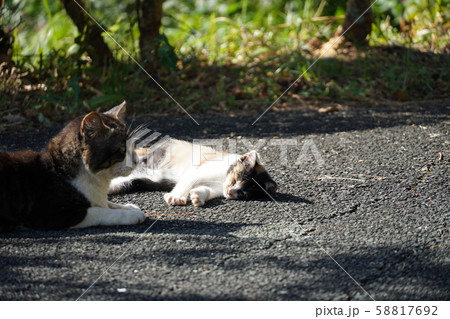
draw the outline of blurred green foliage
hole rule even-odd
[[[334,36],[345,15],[346,1],[306,0],[244,0],[239,2],[226,0],[166,0],[164,4],[160,43],[160,69],[156,79],[189,111],[208,109],[226,110],[266,107],[302,74],[300,79],[280,102],[295,104],[305,99],[346,100],[366,101],[380,98],[402,100],[449,97],[449,58],[450,0],[378,0],[373,7],[375,22],[369,40],[370,47],[365,49],[344,48],[331,57],[322,57],[314,67],[308,68],[319,55],[321,46]],[[15,31],[14,54],[13,58],[19,69],[28,70],[47,88],[39,91],[29,108],[45,118],[82,112],[127,99],[138,112],[167,112],[178,111],[177,106],[131,61],[130,57],[107,36],[105,38],[118,63],[102,69],[94,68],[79,45],[77,30],[58,1],[42,0],[6,0],[10,7],[17,7],[12,15],[11,21],[22,21]],[[139,35],[134,0],[85,0],[87,11],[98,20],[118,43],[136,59],[139,55]],[[9,95],[0,96],[0,104]],[[388,50],[379,46],[392,46]]]

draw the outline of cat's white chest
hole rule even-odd
[[[86,170],[82,170],[71,182],[71,184],[87,198],[90,202],[92,207],[103,207],[107,208],[108,206],[107,196],[109,183],[102,180],[102,179]]]

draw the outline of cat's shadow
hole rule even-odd
[[[96,242],[101,241],[104,243],[116,244],[131,243],[136,240],[135,235],[146,234],[169,234],[192,235],[209,235],[217,237],[231,237],[230,233],[237,231],[243,227],[261,225],[256,223],[243,223],[229,222],[207,221],[198,220],[172,219],[147,218],[143,223],[138,225],[118,226],[107,226],[78,229],[73,229],[53,231],[44,231],[25,228],[11,233],[0,234],[0,239],[5,238],[11,239],[16,238],[33,238],[35,243],[49,244],[64,238],[81,237],[85,241],[89,241]],[[108,234],[114,234],[114,236],[104,237]]]
[[[242,223],[235,223],[211,221],[177,219],[171,220],[163,220],[147,219],[143,224],[127,226],[115,226],[97,227],[73,230],[73,229],[57,231],[43,231],[27,229],[11,233],[4,234],[0,234],[0,238],[34,238],[41,242],[45,242],[49,243],[59,238],[82,237],[88,235],[99,235],[111,233],[118,235],[108,239],[108,241],[120,243],[133,241],[136,239],[129,233],[173,233],[203,235],[211,235],[222,237],[228,237],[232,232],[236,231],[245,226],[254,226],[260,224]],[[251,202],[270,202],[274,201],[278,203],[295,203],[314,204],[311,201],[295,195],[283,193],[277,193],[271,198],[265,198],[243,202],[226,200],[222,198],[217,198],[205,203],[204,208],[214,208],[228,204],[232,206],[233,202],[248,203],[249,208],[252,207]],[[155,226],[149,227],[153,222]],[[98,238],[92,240],[99,240]]]
[[[276,202],[289,203],[298,203],[313,204],[313,202],[311,201],[296,195],[285,193],[276,193],[273,197],[273,198],[274,199],[268,198],[261,199],[261,201],[271,201],[275,200]]]
[[[247,201],[248,203],[255,202],[274,202],[272,201],[279,203],[296,203],[313,204],[313,202],[304,198],[292,194],[282,193],[276,193],[276,194],[271,197],[273,198],[266,197]],[[206,202],[203,207],[206,208],[212,208],[220,206],[229,201],[227,200],[222,198],[218,198]]]

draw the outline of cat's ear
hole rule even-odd
[[[93,137],[104,130],[106,127],[101,118],[99,114],[95,112],[91,112],[84,117],[81,123],[80,130],[82,136],[91,137]]]
[[[240,161],[242,162],[244,166],[247,171],[252,169],[254,168],[256,164],[261,164],[259,156],[257,152],[253,150],[245,154],[240,157]]]
[[[275,194],[275,193],[277,189],[277,184],[273,181],[268,181],[264,183],[265,190],[270,194]]]
[[[121,104],[114,107],[105,113],[106,114],[111,115],[123,121],[125,117],[126,107],[126,101],[123,101]]]

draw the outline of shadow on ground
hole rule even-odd
[[[335,263],[327,256],[305,255],[271,253],[271,248],[261,251],[250,259],[239,257],[258,246],[258,240],[250,238],[236,242],[231,238],[227,238],[225,232],[242,227],[234,224],[217,225],[201,222],[192,223],[184,221],[159,221],[152,232],[168,234],[180,233],[199,236],[194,246],[184,247],[169,245],[160,249],[141,247],[142,251],[135,250],[126,256],[127,263],[143,269],[150,263],[171,265],[171,269],[187,267],[192,270],[199,265],[206,269],[213,267],[215,273],[223,273],[216,280],[236,280],[236,276],[245,276],[255,269],[272,274],[282,273],[287,277],[280,282],[271,282],[271,277],[267,276],[268,284],[262,285],[249,281],[238,283],[243,286],[238,290],[230,288],[226,295],[216,295],[209,289],[202,290],[201,281],[187,277],[179,279],[175,276],[167,277],[164,273],[143,271],[147,277],[128,281],[127,276],[135,277],[130,270],[120,269],[121,273],[120,277],[127,283],[127,294],[117,293],[117,286],[121,284],[111,278],[99,281],[87,295],[86,299],[109,300],[303,300],[321,299],[330,300],[368,300],[372,297],[377,300],[449,300],[450,288],[449,265],[434,263],[435,254],[433,250],[423,251],[419,253],[399,247],[359,247],[357,251],[333,254],[334,259],[365,289],[363,290]],[[17,299],[18,294],[26,292],[25,299],[47,299],[51,300],[76,299],[90,285],[99,270],[93,271],[92,278],[86,278],[80,273],[73,272],[69,267],[74,263],[94,262],[98,265],[110,265],[111,258],[88,254],[87,250],[72,254],[66,252],[64,256],[51,256],[40,254],[25,256],[13,256],[2,254],[0,268],[2,274],[0,294],[0,300]],[[41,267],[52,269],[49,273],[55,273],[64,279],[29,277],[30,271],[24,272],[23,269],[34,268],[38,274]],[[35,239],[38,242],[58,244],[59,240],[50,234],[47,238]],[[169,287],[179,284],[181,279],[188,288],[181,291],[170,291]],[[111,245],[122,245],[123,240],[112,238],[102,244]],[[191,228],[185,226],[190,223]],[[159,285],[162,280],[165,284]]]
[[[408,125],[425,125],[449,120],[450,100],[440,100],[442,101],[413,102],[382,107],[366,107],[362,101],[360,107],[352,107],[335,112],[322,114],[313,109],[301,107],[295,110],[283,111],[270,110],[253,125],[262,113],[256,112],[235,114],[231,117],[222,113],[193,114],[200,125],[196,125],[188,116],[172,116],[153,119],[138,119],[131,122],[133,127],[143,123],[150,123],[149,128],[162,134],[187,140],[226,137],[261,138],[284,137],[295,135],[302,135],[328,133],[362,130]],[[49,128],[44,127],[15,130],[0,133],[0,150],[7,150],[12,151],[28,147],[35,150],[41,149],[60,128],[55,127]]]

